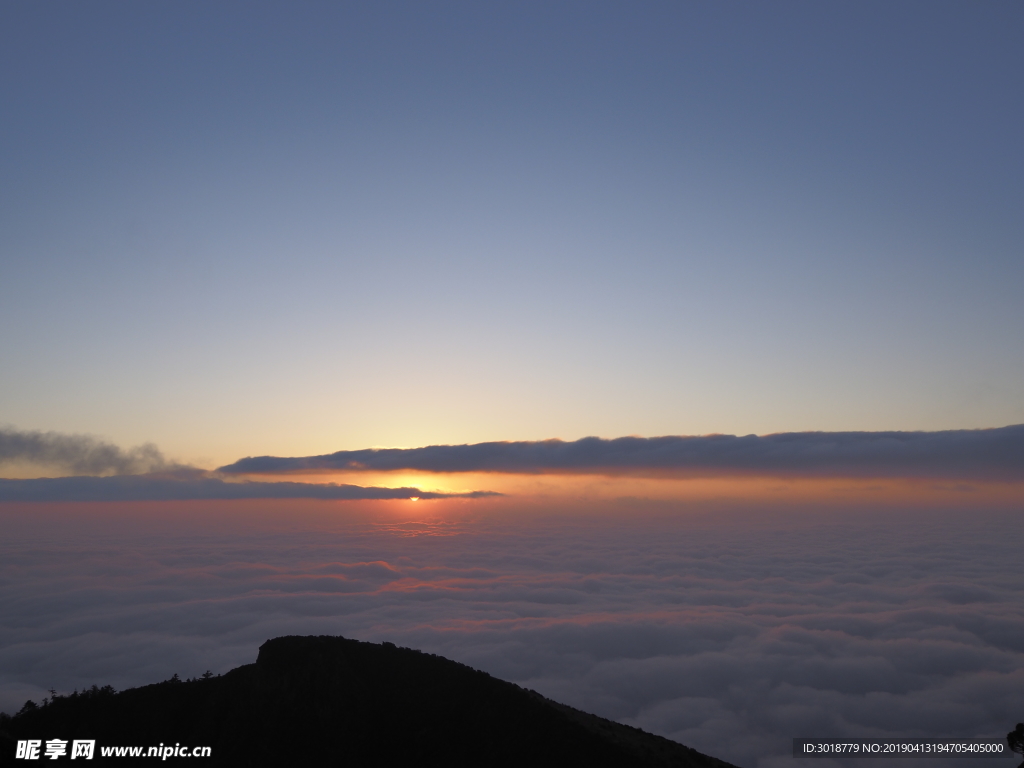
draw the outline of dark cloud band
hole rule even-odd
[[[377,471],[414,470],[437,472],[573,473],[666,471],[696,474],[750,474],[870,477],[934,477],[1024,480],[1024,424],[994,429],[917,432],[814,432],[740,436],[720,435],[693,437],[672,436],[651,438],[625,437],[611,440],[589,437],[574,441],[498,442],[403,449],[365,449],[308,457],[248,457],[221,468],[219,472],[239,474],[275,474],[295,472],[372,470]]]
[[[0,432],[0,464],[21,462],[63,468],[82,475],[129,474],[160,471],[178,466],[167,461],[156,446],[147,444],[126,450],[88,435],[69,435],[53,432],[23,431],[4,427]]]
[[[197,470],[165,474],[100,477],[71,477],[18,480],[0,479],[0,502],[126,501],[257,499],[318,499],[331,500],[437,498],[473,498],[498,495],[487,491],[462,494],[448,494],[422,491],[416,488],[390,488],[349,485],[284,482],[227,482]]]

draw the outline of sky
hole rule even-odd
[[[667,736],[747,768],[785,767],[792,737],[1002,737],[1024,714],[1019,514],[1024,510],[1024,105],[1024,7],[1015,2],[733,2],[23,3],[0,0],[0,608],[0,710],[93,683],[121,688],[248,663],[269,636],[321,632],[407,645],[454,658],[572,705]]]
[[[153,442],[178,461],[214,468],[248,455],[315,455],[341,450],[559,438],[999,427],[1022,422],[1022,188],[1020,6],[1014,3],[377,3],[52,3],[10,3],[2,4],[0,164],[0,392],[0,422],[20,429],[95,434],[124,446]]]

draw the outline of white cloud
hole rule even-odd
[[[1011,517],[1000,513],[784,516],[766,512],[651,519],[588,517],[512,520],[479,516],[443,528],[452,535],[406,536],[393,519],[350,517],[339,507],[338,516],[289,517],[290,530],[253,520],[243,532],[225,532],[225,522],[165,512],[106,520],[24,516],[24,511],[0,511],[12,533],[0,545],[0,708],[10,711],[51,686],[63,691],[96,683],[120,688],[249,663],[264,639],[283,634],[330,633],[421,648],[479,667],[567,703],[659,733],[746,767],[784,764],[792,737],[1003,736],[1024,713],[1024,579],[1015,564],[1022,540]]]

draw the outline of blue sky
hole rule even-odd
[[[517,3],[477,4],[5,3],[0,10],[0,326],[0,422],[20,428],[92,433],[128,445],[153,440],[175,459],[219,466],[245,455],[310,455],[345,449],[556,437],[991,427],[1024,422],[1022,204],[1021,5],[930,3]]]

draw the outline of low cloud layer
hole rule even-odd
[[[577,473],[600,472],[677,472],[695,474],[746,474],[855,477],[917,477],[1006,480],[1024,480],[1024,424],[995,429],[924,432],[823,432],[783,433],[764,436],[628,437],[608,440],[592,437],[574,441],[500,442],[407,449],[366,449],[309,457],[249,457],[219,469],[220,473],[267,474],[322,471],[378,471],[415,470],[432,472]]]
[[[703,515],[693,510],[646,520],[641,506],[616,517],[500,518],[484,515],[437,519],[283,515],[289,527],[263,530],[253,523],[224,532],[209,515],[186,522],[168,511],[164,529],[155,517],[106,521],[0,511],[0,708],[9,712],[52,687],[63,693],[96,683],[122,688],[250,663],[264,639],[285,634],[337,634],[377,642],[385,640],[454,658],[572,705],[667,736],[747,768],[788,767],[792,736],[847,738],[1002,738],[1024,714],[1024,577],[1016,566],[1024,539],[1014,515],[1002,513],[785,514],[760,510]],[[1009,764],[958,759],[928,763],[960,768]],[[815,760],[815,768],[836,768],[836,761]]]
[[[416,488],[361,487],[356,485],[285,482],[228,482],[200,470],[179,470],[165,473],[95,477],[86,476],[16,480],[0,478],[0,502],[137,501],[254,499],[320,499],[329,500],[439,498],[474,498],[499,495],[488,491],[451,494],[422,491]]]
[[[155,445],[147,444],[126,450],[88,435],[69,435],[55,432],[25,431],[8,428],[0,428],[0,465],[18,463],[31,464],[57,468],[81,475],[122,475],[155,472],[173,468],[178,466],[167,460]]]

